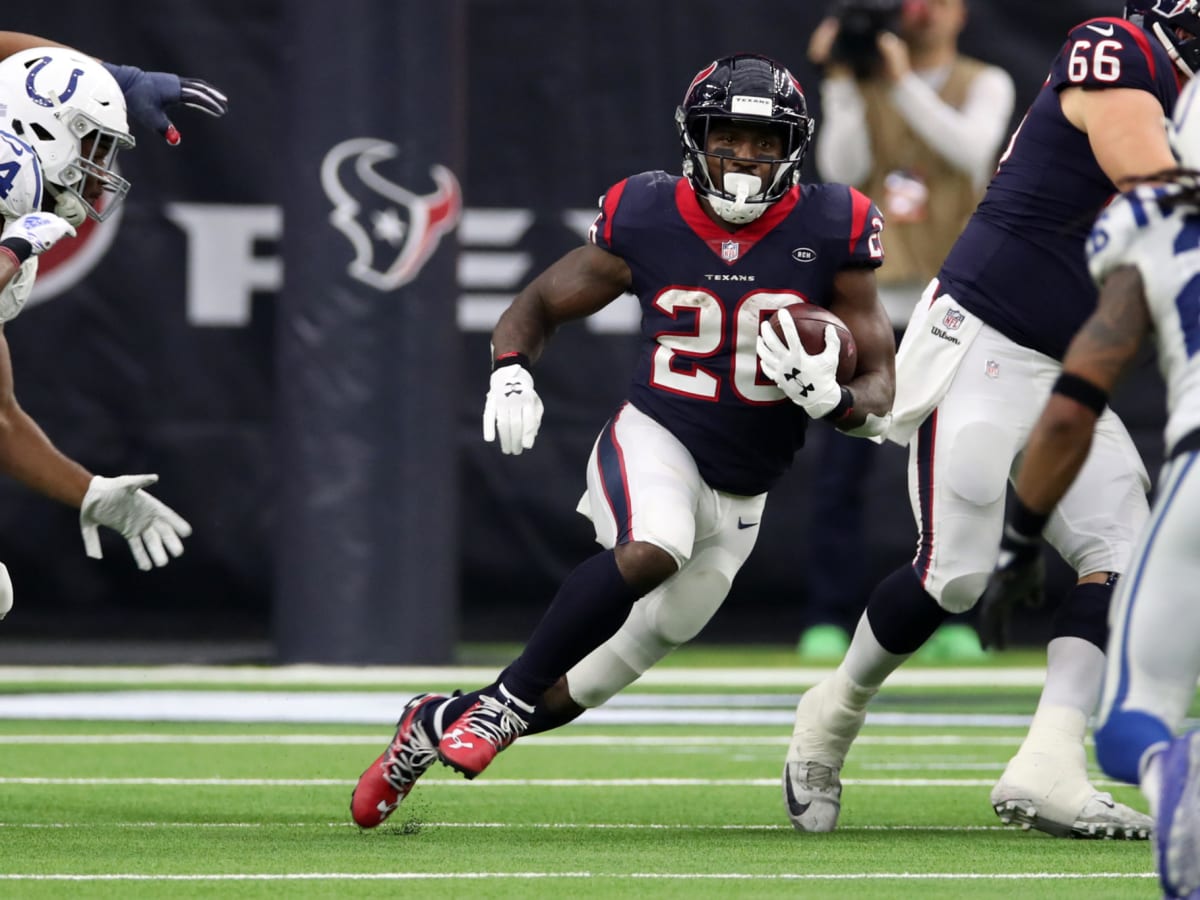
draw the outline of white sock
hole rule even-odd
[[[912,655],[911,654],[899,655],[891,653],[882,646],[876,637],[864,612],[857,625],[852,640],[839,669],[850,681],[863,688],[869,689],[874,693],[891,673]]]
[[[1039,705],[1027,734],[1018,753],[1018,757],[1027,753],[1041,753],[1059,757],[1072,756],[1080,771],[1086,771],[1086,754],[1083,743],[1087,725],[1087,716],[1076,708],[1048,705],[1043,701]]]
[[[1053,640],[1047,645],[1047,672],[1039,706],[1072,708],[1081,712],[1085,719],[1092,715],[1099,701],[1106,664],[1105,653],[1091,642],[1075,637],[1061,637]]]

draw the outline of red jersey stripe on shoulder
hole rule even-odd
[[[1127,20],[1119,17],[1102,17],[1091,21],[1096,22],[1111,23],[1123,29],[1133,37],[1147,62],[1151,78],[1156,78],[1156,67],[1155,58],[1145,31]]]
[[[851,200],[851,222],[849,240],[849,252],[853,253],[864,232],[870,207],[872,201],[865,195],[853,187],[848,187]]]
[[[623,179],[612,187],[604,196],[603,209],[605,219],[604,230],[604,241],[607,248],[612,248],[612,233],[613,219],[628,179]]]

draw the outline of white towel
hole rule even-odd
[[[905,447],[918,428],[945,395],[967,350],[983,326],[983,321],[961,307],[951,296],[944,294],[934,299],[940,283],[935,279],[928,286],[913,311],[898,350],[896,360],[896,394],[892,409],[892,421],[886,439]]]

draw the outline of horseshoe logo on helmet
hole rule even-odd
[[[76,91],[78,84],[78,80],[85,72],[78,68],[73,68],[66,87],[56,98],[38,93],[35,82],[38,73],[52,61],[50,57],[44,56],[29,69],[25,83],[27,94],[35,103],[43,107],[52,108],[70,99]]]

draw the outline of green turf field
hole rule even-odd
[[[184,674],[151,669],[136,677],[0,671],[0,798],[0,897],[396,897],[471,891],[479,897],[699,897],[1144,898],[1159,897],[1149,843],[1067,840],[1002,828],[987,803],[988,790],[1017,745],[1036,699],[1036,657],[1009,655],[972,669],[940,670],[944,684],[901,684],[885,689],[848,761],[841,827],[830,835],[798,835],[787,825],[778,782],[797,688],[757,673],[787,673],[796,666],[783,652],[697,651],[671,660],[680,683],[642,686],[613,707],[618,720],[586,722],[517,743],[473,783],[439,766],[429,772],[387,826],[365,833],[350,825],[347,806],[354,781],[390,738],[390,725],[303,720],[362,701],[397,709],[417,688],[401,675],[340,673],[334,686],[318,674],[294,679],[307,685],[259,684],[243,671],[188,683]],[[174,719],[223,699],[231,711],[257,696],[267,722],[119,720],[122,700],[141,718],[145,698],[169,701]],[[49,717],[10,718],[5,702],[41,704]],[[103,722],[52,705],[60,701],[106,709]],[[1118,799],[1145,808],[1137,789],[1104,783]]]

